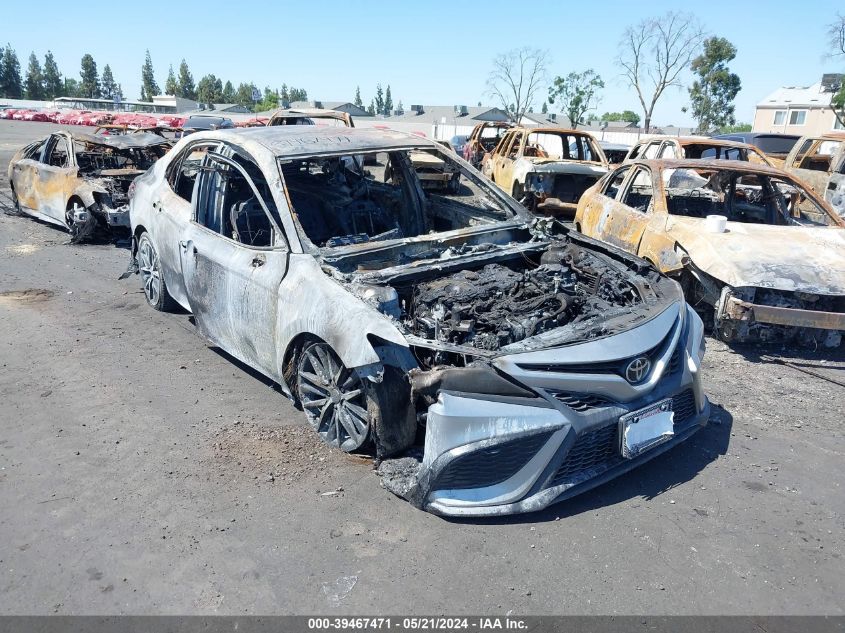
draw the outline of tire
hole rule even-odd
[[[13,187],[10,188],[12,201],[13,205],[10,213],[13,215],[23,215],[18,197]]]
[[[164,278],[161,271],[161,262],[154,245],[148,233],[144,231],[138,241],[138,250],[136,256],[138,260],[138,269],[144,285],[144,292],[147,303],[157,311],[171,311],[175,306],[175,302],[168,292]]]
[[[312,341],[304,346],[297,360],[296,388],[297,396],[310,424],[326,443],[347,452],[357,451],[375,444],[377,459],[405,450],[413,444],[416,431],[416,422],[410,406],[410,387],[396,368],[386,367],[381,383],[374,383],[360,376],[356,370],[347,368],[327,343],[320,341]]]

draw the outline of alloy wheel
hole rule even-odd
[[[304,350],[300,361],[297,383],[300,400],[311,425],[326,443],[348,452],[358,449],[367,442],[370,430],[369,415],[367,409],[367,399],[361,379],[356,372],[345,367],[327,344],[315,343]]]
[[[139,246],[138,254],[139,266],[139,271],[141,275],[144,286],[144,291],[148,302],[152,305],[157,305],[161,297],[161,277],[159,257],[155,249],[149,239],[144,239]]]

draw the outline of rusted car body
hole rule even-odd
[[[624,162],[629,162],[636,159],[685,159],[730,160],[747,161],[768,166],[774,166],[768,157],[755,146],[740,142],[731,140],[700,137],[674,137],[670,138],[655,138],[642,141],[633,146],[626,157]]]
[[[315,108],[304,108],[302,109],[281,109],[276,111],[272,114],[267,122],[267,126],[292,125],[313,125],[317,124],[332,125],[343,127],[354,127],[354,123],[352,117],[349,113],[339,111]],[[315,123],[319,121],[322,123]]]
[[[110,228],[129,227],[128,205],[130,185],[137,176],[143,173],[172,146],[172,141],[156,134],[140,133],[95,136],[67,131],[59,131],[32,143],[18,151],[11,160],[8,171],[13,198],[19,211],[69,229],[75,241],[91,235],[98,226]]]
[[[391,131],[283,126],[203,133],[184,139],[137,182],[131,205],[134,252],[149,304],[159,310],[177,303],[192,312],[199,331],[211,342],[273,380],[303,408],[309,422],[325,441],[348,452],[372,443],[383,468],[409,463],[403,479],[385,477],[385,485],[425,510],[448,515],[492,515],[536,510],[597,485],[678,444],[706,423],[709,408],[700,380],[704,328],[675,283],[637,258],[567,230],[553,218],[536,219],[460,159],[431,140]],[[463,185],[458,193],[424,190],[408,156],[421,150],[459,169]],[[420,434],[424,436],[423,456],[388,459],[413,445]],[[376,154],[371,169],[355,157]]]
[[[460,189],[460,172],[454,163],[443,161],[434,153],[423,151],[416,151],[409,154],[411,163],[423,188],[446,189],[454,193]],[[442,146],[454,153],[452,146],[448,141],[436,141]]]
[[[647,259],[660,270],[679,279],[690,303],[698,307],[723,340],[750,341],[789,340],[834,347],[841,344],[845,321],[845,224],[822,199],[792,176],[778,169],[738,161],[644,160],[627,164],[613,171],[583,196],[574,221],[577,230]]]
[[[509,122],[483,122],[475,126],[471,132],[463,150],[463,158],[474,167],[480,168],[484,157],[496,147],[504,134],[515,125]]]
[[[755,147],[768,158],[773,167],[783,168],[785,158],[801,137],[796,135],[760,132],[735,132],[730,134],[717,135],[712,138],[735,141],[746,143]]]
[[[840,216],[845,216],[845,132],[831,132],[820,136],[804,137],[797,143],[784,161],[784,169],[807,183],[819,196],[823,196]]]
[[[517,127],[508,131],[493,151],[484,160],[481,171],[502,189],[531,210],[548,215],[573,216],[582,193],[608,172],[609,165],[606,157],[598,142],[589,133],[561,128],[541,127],[533,128]]]

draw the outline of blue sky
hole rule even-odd
[[[145,0],[139,3],[90,2],[82,3],[40,1],[36,5],[10,1],[3,9],[0,40],[16,49],[24,70],[31,50],[41,57],[51,47],[63,74],[78,78],[80,57],[91,52],[100,68],[109,63],[127,98],[138,98],[145,49],[150,49],[158,81],[162,87],[170,63],[176,68],[184,56],[196,80],[208,72],[227,79],[277,87],[284,83],[306,88],[311,98],[352,101],[358,84],[366,104],[374,94],[377,82],[391,86],[394,103],[459,104],[494,104],[484,89],[494,56],[516,46],[536,46],[550,51],[550,76],[593,68],[607,83],[597,110],[639,109],[635,94],[622,80],[614,62],[619,38],[626,26],[673,9],[693,9],[709,33],[726,37],[739,48],[731,69],[741,77],[743,88],[736,101],[738,120],[751,122],[755,103],[781,85],[806,85],[817,81],[823,72],[845,72],[845,63],[826,60],[826,27],[844,7],[841,1],[818,0],[754,2],[715,0],[699,3],[651,2],[500,2],[410,1],[304,2],[231,3]],[[670,90],[656,106],[655,124],[689,124],[690,117],[680,111],[689,101],[685,90]]]

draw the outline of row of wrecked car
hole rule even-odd
[[[126,148],[108,146],[97,170],[86,172],[74,157],[75,174],[104,179],[112,169],[144,170],[127,189],[133,272],[140,276],[147,304],[160,311],[180,307],[191,312],[199,332],[212,343],[279,384],[326,443],[346,451],[372,451],[387,488],[425,510],[451,516],[497,515],[541,509],[622,474],[687,439],[707,422],[710,407],[701,385],[705,317],[726,340],[770,340],[769,331],[800,331],[803,338],[832,346],[845,328],[841,219],[812,190],[787,173],[747,161],[635,160],[611,169],[595,139],[581,132],[507,128],[480,160],[489,180],[442,143],[389,130],[359,129],[348,123],[315,126],[313,113],[300,122],[198,132],[182,138],[147,166],[138,153],[116,160]],[[30,145],[14,158],[9,170],[15,198],[22,210],[47,218],[57,215],[21,191],[56,187],[49,140]],[[552,170],[556,156],[574,163],[572,170]],[[561,221],[558,207],[574,216],[576,232]],[[500,145],[513,164],[492,163]],[[519,159],[543,168],[520,175]],[[752,251],[766,239],[767,259]],[[31,166],[30,181],[16,176]]]

